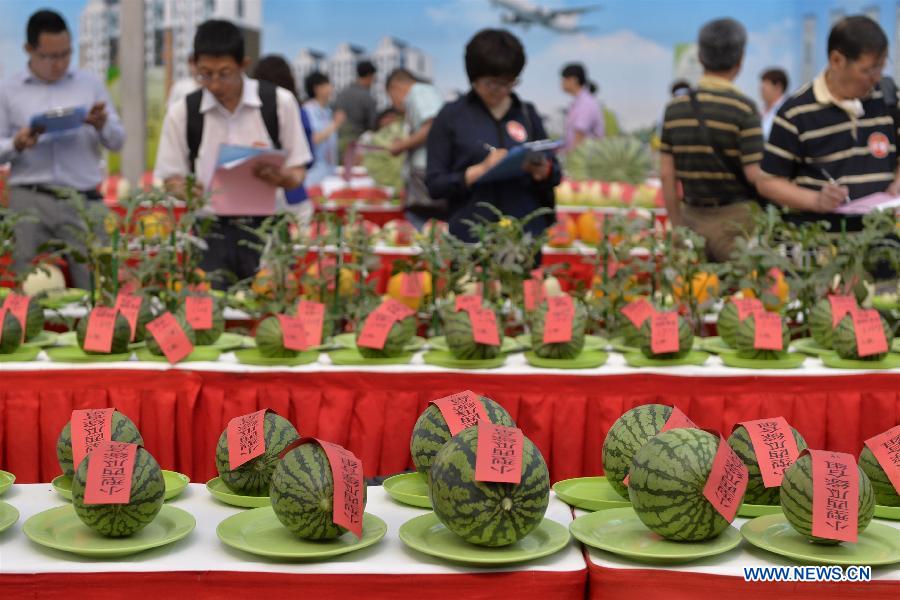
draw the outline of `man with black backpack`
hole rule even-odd
[[[281,148],[286,154],[285,166],[279,169],[270,165],[258,165],[254,172],[255,177],[277,188],[294,189],[302,183],[306,165],[311,159],[310,149],[300,122],[298,105],[290,91],[245,76],[243,72],[250,60],[245,57],[243,34],[233,23],[221,20],[209,20],[199,26],[194,39],[194,56],[198,82],[201,88],[170,108],[165,117],[156,160],[155,174],[175,196],[184,197],[189,174],[194,174],[196,195],[210,186],[221,144]],[[258,267],[259,253],[238,242],[253,237],[244,227],[256,227],[267,215],[244,217],[211,215],[215,222],[206,238],[208,248],[201,265],[208,272],[226,270],[243,279],[253,276]],[[226,287],[226,282],[220,279],[214,283],[220,289]]]
[[[666,107],[660,149],[660,173],[667,212],[672,223],[689,227],[706,239],[706,253],[711,260],[722,262],[728,260],[734,247],[734,240],[752,227],[752,209],[756,201],[755,182],[760,172],[759,163],[762,159],[763,144],[760,117],[754,102],[740,91],[733,83],[741,68],[747,37],[745,27],[731,19],[719,19],[705,24],[698,35],[699,59],[705,70],[695,89],[673,98]],[[684,194],[679,198],[678,181]]]

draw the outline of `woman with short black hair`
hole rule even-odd
[[[308,172],[306,181],[308,186],[317,185],[321,183],[323,179],[335,173],[338,160],[338,149],[337,132],[344,120],[344,112],[339,110],[335,116],[330,106],[333,87],[327,75],[316,70],[307,76],[304,83],[305,91],[308,99],[303,103],[303,111],[309,117],[313,133],[311,139],[315,161],[313,167]]]
[[[605,131],[604,115],[595,97],[598,88],[595,83],[587,79],[587,74],[583,65],[579,63],[570,63],[564,67],[561,73],[561,86],[564,92],[572,96],[573,100],[566,115],[565,128],[565,144],[564,149],[568,151],[573,149],[587,139],[593,138],[598,139],[604,137]]]

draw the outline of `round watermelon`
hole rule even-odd
[[[810,313],[810,329],[813,338],[819,346],[826,348],[832,349],[834,329],[832,322],[833,315],[831,302],[827,298],[816,303]]]
[[[570,341],[558,343],[544,343],[544,328],[549,305],[545,302],[538,308],[531,323],[532,333],[531,332],[532,348],[536,355],[542,358],[559,359],[571,359],[577,357],[583,349],[587,324],[587,312],[583,303],[573,298],[573,304],[575,308],[575,313],[572,324],[572,335]]]
[[[730,524],[704,496],[704,490],[720,441],[718,437],[702,430],[681,428],[663,432],[652,438],[635,454],[631,467],[629,485],[629,497],[640,520],[652,531],[668,540],[691,542],[700,542],[714,538],[722,533]]]
[[[147,337],[147,332],[146,325],[150,322],[154,320],[156,316],[152,308],[150,298],[146,296],[142,296],[141,303],[138,314],[133,342],[143,342]]]
[[[208,329],[194,329],[194,333],[196,340],[196,345],[201,346],[206,346],[214,344],[222,334],[225,328],[224,309],[223,304],[214,300],[212,314],[212,327]],[[179,308],[178,315],[186,319],[186,309],[184,305]]]
[[[614,423],[608,432],[602,447],[602,461],[604,473],[610,485],[623,498],[628,499],[628,490],[624,483],[624,479],[629,473],[634,454],[651,438],[660,432],[672,413],[672,407],[656,404],[649,404],[636,407],[621,415]]]
[[[653,320],[648,318],[643,325],[641,329],[641,338],[639,347],[643,355],[649,358],[658,359],[672,359],[681,358],[687,355],[692,349],[694,337],[693,333],[687,321],[679,315],[677,319],[678,325],[679,348],[678,352],[655,354],[652,349],[651,324]]]
[[[114,325],[111,348],[109,354],[122,354],[128,352],[131,335],[131,328],[129,322],[121,313],[117,312]],[[79,347],[87,354],[105,354],[100,352],[84,350],[84,344],[90,313],[81,319],[76,329],[76,336]]]
[[[314,540],[329,540],[343,535],[347,530],[333,522],[334,481],[330,463],[326,454],[318,443],[306,443],[288,452],[274,469],[269,490],[273,510],[281,523],[294,534],[300,538]],[[366,498],[364,494],[363,502],[365,506]]]
[[[179,314],[174,317],[192,345],[196,343],[195,333],[192,327],[187,322],[185,318]],[[146,338],[146,346],[148,351],[152,354],[158,356],[163,356],[164,352],[155,338],[148,330]]]
[[[779,487],[766,488],[763,481],[758,462],[749,434],[744,426],[738,426],[729,437],[727,441],[736,454],[741,458],[748,470],[749,477],[744,500],[747,504],[766,505],[779,505]],[[793,436],[799,452],[807,448],[805,440],[797,430],[791,427]]]
[[[900,494],[894,487],[891,481],[875,456],[867,446],[864,446],[859,458],[859,465],[862,470],[868,477],[872,486],[875,496],[877,505],[897,507],[900,506]]]
[[[790,340],[788,329],[782,321],[781,334],[782,332],[782,346],[783,350],[779,351],[771,350],[762,350],[754,348],[756,325],[756,318],[752,315],[742,321],[738,327],[736,346],[738,352],[738,356],[743,358],[767,360],[777,360],[786,356],[789,348]]]
[[[7,311],[4,316],[2,326],[0,326],[0,354],[10,354],[16,351],[20,347],[22,340],[22,328],[19,321],[12,312]]]
[[[394,322],[388,334],[383,348],[379,349],[357,346],[360,355],[366,358],[388,358],[400,356],[404,353],[405,348],[415,336],[416,330],[416,320],[412,315],[399,321]],[[357,342],[364,326],[358,329],[356,336]]]
[[[82,461],[74,475],[72,483],[72,503],[77,516],[86,525],[105,537],[124,537],[136,533],[151,523],[164,505],[165,483],[161,468],[153,456],[145,448],[139,447],[136,452],[135,463],[131,481],[130,501],[126,504],[105,504],[85,505],[84,496],[88,467],[95,454],[89,454]]]
[[[143,446],[144,442],[140,433],[134,423],[125,415],[118,411],[113,411],[110,426],[110,441],[132,443]],[[70,477],[74,475],[75,466],[73,462],[71,427],[71,422],[67,422],[58,436],[56,451],[58,462],[63,475]]]
[[[732,302],[726,302],[719,313],[717,319],[717,332],[720,338],[730,347],[735,348],[737,339],[737,331],[740,323],[738,311],[736,305]]]
[[[262,356],[270,358],[291,358],[297,356],[298,351],[286,348],[284,345],[282,328],[281,323],[277,316],[271,316],[264,319],[257,327],[255,338],[256,345],[259,352]]]
[[[25,334],[25,341],[30,341],[43,331],[45,323],[44,310],[39,301],[33,297],[29,297],[28,308],[26,313]]]
[[[833,341],[833,347],[836,353],[843,359],[877,361],[887,357],[887,352],[870,355],[863,357],[859,355],[857,346],[854,322],[852,316],[849,314],[842,318],[834,332]],[[892,344],[893,336],[891,328],[883,316],[879,316],[881,321],[889,352]]]
[[[230,466],[227,435],[227,426],[218,439],[216,451],[216,467],[221,479],[230,490],[239,495],[256,496],[268,495],[272,474],[277,465],[281,452],[288,446],[299,439],[299,434],[290,421],[272,412],[266,412],[264,419],[264,432],[265,452],[231,471]]]
[[[429,404],[416,421],[410,441],[410,450],[414,465],[419,472],[427,473],[431,466],[438,451],[451,439],[450,430],[439,408],[433,404]],[[511,427],[515,427],[515,423],[505,409],[490,398],[480,396],[479,400],[483,406],[488,417],[492,423]]]
[[[478,427],[470,427],[460,432],[444,445],[437,454],[429,473],[429,494],[436,516],[448,529],[472,544],[491,547],[507,546],[521,540],[539,526],[548,507],[550,486],[548,469],[540,452],[528,438],[524,437],[521,480],[519,484],[484,482],[475,481]]]
[[[812,536],[813,491],[812,470],[812,459],[808,454],[800,457],[785,473],[780,490],[780,504],[787,519],[794,529],[812,542],[827,545],[838,545],[840,541]],[[859,477],[858,515],[858,532],[864,531],[874,516],[875,497],[871,483],[863,470],[857,466]]]
[[[444,317],[444,331],[447,345],[453,357],[459,360],[479,360],[495,358],[500,355],[503,339],[503,332],[500,326],[501,320],[499,314],[497,317],[499,345],[495,346],[491,345],[481,344],[475,341],[471,322],[468,311],[461,310],[454,312],[445,312]]]

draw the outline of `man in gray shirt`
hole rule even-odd
[[[346,118],[338,133],[338,143],[340,155],[343,159],[347,146],[358,138],[364,131],[374,130],[376,125],[377,111],[376,102],[370,92],[375,79],[376,67],[369,61],[362,61],[357,64],[357,80],[343,89],[336,98],[335,111],[344,111]]]

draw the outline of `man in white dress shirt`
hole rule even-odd
[[[775,116],[787,97],[786,93],[788,88],[788,78],[786,73],[783,69],[777,68],[771,68],[762,73],[760,81],[760,95],[763,102],[762,126],[763,132],[763,140],[768,140]]]

